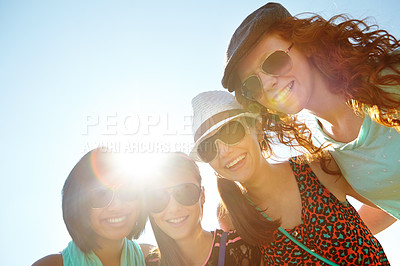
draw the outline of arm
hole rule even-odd
[[[32,264],[32,266],[63,266],[63,263],[62,254],[51,254],[53,255],[49,255],[39,260]]]
[[[370,230],[374,235],[384,230],[397,221],[397,219],[391,216],[391,215],[380,209],[376,208],[363,204],[359,210],[358,211],[360,216],[364,222]]]
[[[396,219],[384,211],[380,209],[373,203],[367,199],[357,193],[351,186],[343,176],[333,176],[326,173],[321,169],[320,170],[319,164],[313,164],[313,170],[317,175],[322,184],[337,198],[341,201],[345,200],[346,196],[350,196],[364,204],[358,211],[359,215],[370,230],[374,235],[382,231],[394,223]],[[338,169],[336,163],[332,160],[329,166],[332,170]]]

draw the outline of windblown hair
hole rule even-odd
[[[110,152],[103,148],[97,148],[84,155],[74,167],[68,176],[64,184],[62,192],[62,202],[63,218],[68,231],[74,242],[84,253],[88,253],[94,249],[100,248],[97,242],[97,234],[92,228],[90,221],[90,215],[91,207],[89,206],[88,193],[99,182],[97,175],[102,175],[102,170],[106,170],[114,171],[109,166],[109,158]],[[145,211],[144,212],[142,206],[135,226],[127,237],[130,240],[133,236],[136,240],[143,231],[147,218]]]
[[[186,155],[180,152],[174,152],[166,154],[162,164],[154,170],[159,173],[152,177],[151,183],[156,183],[162,179],[169,179],[173,177],[173,175],[180,171],[186,171],[192,173],[198,182],[201,187],[201,177],[199,169],[196,163]],[[158,248],[154,252],[158,253],[158,257],[160,257],[160,265],[164,266],[181,265],[186,265],[188,264],[182,254],[175,240],[169,236],[164,232],[160,228],[153,219],[151,215],[149,215],[149,219],[157,242]],[[151,187],[151,184],[148,185]]]
[[[324,75],[330,86],[331,92],[344,95],[348,105],[352,107],[356,113],[362,116],[367,113],[374,121],[388,127],[393,127],[400,132],[400,51],[394,51],[400,47],[400,42],[395,37],[384,30],[379,29],[377,25],[368,25],[366,20],[351,19],[345,15],[338,15],[327,20],[315,14],[308,18],[288,17],[275,24],[267,34],[276,34],[285,39],[294,43],[296,48],[307,54],[311,55],[310,59],[313,64]],[[311,134],[305,124],[297,121],[295,115],[275,114],[271,111],[264,109],[266,127],[274,125],[270,130],[275,130],[282,143],[291,146],[302,146],[307,150],[311,157],[323,157],[322,149],[313,146],[310,140]],[[235,88],[237,100],[246,106],[250,106],[256,104],[240,96],[240,85],[236,83]]]

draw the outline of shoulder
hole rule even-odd
[[[156,266],[160,264],[160,260],[159,253],[155,251],[154,251],[150,253],[146,256],[145,257],[145,261],[146,265],[151,265],[149,266],[153,265]]]
[[[63,265],[63,261],[62,254],[53,254],[49,255],[40,259],[31,265],[34,266],[61,266]]]
[[[227,265],[260,265],[261,258],[261,254],[259,249],[257,246],[249,244],[240,237],[235,230],[227,232],[227,238],[225,256]]]
[[[150,254],[152,253],[152,251],[156,249],[156,246],[150,244],[144,243],[140,243],[139,245],[141,249],[143,254],[145,257]]]

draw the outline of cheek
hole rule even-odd
[[[160,213],[150,213],[150,215],[157,226],[162,227],[161,221],[163,221],[163,213],[164,211]]]
[[[91,228],[96,232],[98,232],[98,230],[100,227],[100,211],[102,210],[91,210],[90,213],[89,217],[90,223]]]

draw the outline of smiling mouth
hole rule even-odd
[[[284,101],[290,93],[293,87],[294,83],[294,81],[291,81],[287,86],[280,91],[274,96],[272,101],[275,103]]]
[[[125,216],[119,217],[115,217],[106,219],[107,222],[113,224],[121,223],[122,222],[126,220],[128,216],[126,214]]]
[[[227,170],[228,169],[236,165],[247,156],[244,154],[238,157],[228,164],[226,166]]]
[[[188,216],[186,216],[178,218],[170,219],[165,220],[170,223],[177,224],[178,224],[182,222],[188,218]]]

